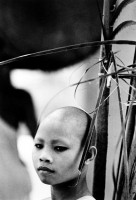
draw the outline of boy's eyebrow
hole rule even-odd
[[[65,145],[69,145],[69,142],[68,141],[64,139],[64,140],[60,138],[58,139],[54,139],[50,142],[54,145],[58,143],[64,143]],[[33,140],[36,142],[37,141],[38,142],[45,143],[45,140],[39,137],[37,137]]]
[[[36,141],[43,142],[45,141],[41,138],[37,137],[34,139]]]
[[[52,144],[55,144],[61,142],[67,145],[69,144],[68,141],[64,140],[60,138],[61,139],[54,139],[52,140]]]

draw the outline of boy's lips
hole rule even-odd
[[[52,173],[56,172],[55,171],[49,168],[43,166],[39,166],[41,167],[38,167],[38,171],[42,171]]]

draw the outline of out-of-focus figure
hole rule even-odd
[[[17,147],[18,128],[20,123],[24,123],[28,127],[30,134],[34,137],[35,130],[36,124],[35,114],[32,101],[30,95],[26,91],[14,88],[10,82],[10,73],[7,67],[0,70],[0,181],[0,200],[29,200],[29,195],[31,191],[31,183],[29,175],[26,167],[24,163],[20,159]]]

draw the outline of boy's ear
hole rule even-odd
[[[89,165],[92,160],[95,159],[95,158],[97,154],[97,150],[95,146],[91,146],[91,147],[88,153],[87,154],[87,158],[85,162],[86,165]]]

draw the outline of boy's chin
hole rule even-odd
[[[67,187],[75,187],[78,183],[79,179],[79,175],[78,175],[76,176],[74,177],[76,178],[72,178],[67,180],[64,180],[60,181],[62,180],[57,180],[49,178],[50,177],[46,178],[48,177],[44,178],[46,177],[41,177],[39,176],[40,179],[42,183],[53,186],[64,187],[62,188]]]

